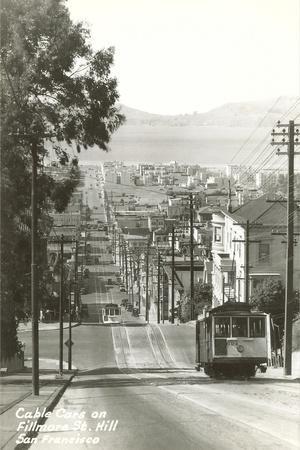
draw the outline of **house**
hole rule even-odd
[[[213,234],[212,249],[212,273],[213,295],[213,307],[230,300],[234,301],[245,302],[246,288],[245,282],[247,249],[246,241],[247,221],[249,221],[249,249],[248,253],[249,261],[249,270],[248,289],[250,298],[254,288],[266,278],[280,279],[285,285],[286,257],[286,244],[283,244],[283,235],[271,234],[275,231],[285,233],[287,217],[286,202],[267,203],[267,196],[263,195],[259,198],[255,199],[240,207],[232,213],[223,208],[213,214],[212,219]],[[294,289],[300,289],[300,254],[299,247],[295,246],[294,267]],[[299,208],[295,214],[295,232],[300,232],[300,213]]]
[[[160,298],[162,303],[161,306],[161,318],[168,319],[172,305],[172,263],[170,257],[165,257],[161,259],[160,282]],[[174,274],[174,306],[176,307],[177,303],[181,300],[182,296],[189,292],[191,279],[190,272],[190,261],[180,257],[175,257]],[[153,304],[155,308],[157,308],[158,294],[158,285],[157,260],[153,259],[150,271],[151,275],[149,284],[151,304]],[[194,261],[194,284],[203,280],[203,261]]]
[[[149,231],[151,232],[159,228],[165,228],[165,215],[163,214],[152,214],[154,215],[149,215],[148,219],[148,223]]]

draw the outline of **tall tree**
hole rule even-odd
[[[6,343],[1,348],[3,356],[11,356],[17,350],[16,326],[14,318],[16,304],[22,295],[22,285],[27,282],[30,269],[30,180],[32,151],[37,151],[38,178],[38,212],[40,220],[46,213],[50,199],[60,212],[64,209],[76,184],[76,174],[71,174],[70,178],[59,185],[41,171],[49,149],[53,149],[62,164],[67,164],[70,145],[80,151],[82,147],[95,146],[106,151],[112,133],[123,123],[124,119],[115,105],[118,99],[117,82],[111,75],[114,49],[110,48],[94,52],[89,40],[89,31],[80,23],[74,24],[71,20],[64,0],[2,0],[1,5],[1,200],[1,268],[2,272],[1,301],[1,343]]]

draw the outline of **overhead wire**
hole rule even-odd
[[[257,156],[256,152],[265,141],[269,135],[269,132],[255,147],[251,152],[253,156],[251,156],[250,159],[248,154],[245,159],[243,161],[243,165],[245,165],[247,161],[249,166],[254,163],[258,163],[259,159],[263,157],[264,153],[267,149],[269,145],[268,145],[261,150]],[[292,110],[296,108],[300,103],[300,97],[298,97],[295,101],[288,109],[280,118],[280,121],[290,114]],[[270,113],[272,109],[273,109],[280,97],[279,97],[272,106],[269,111]],[[249,171],[248,166],[247,168],[243,170],[242,174]],[[253,157],[255,158],[253,162],[251,164],[250,162]],[[235,185],[238,183],[238,179],[234,184]],[[258,165],[257,170],[259,170],[259,166]]]
[[[261,119],[257,124],[246,140],[232,157],[230,162],[232,162],[243,149],[248,143],[256,132],[259,127],[261,127],[262,124],[268,115],[276,105],[279,101],[281,99],[281,95],[280,97],[276,98],[274,102],[270,108],[269,108]]]

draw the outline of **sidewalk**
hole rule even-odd
[[[40,370],[40,396],[32,396],[32,377],[30,369],[24,371],[5,376],[0,378],[0,437],[0,448],[9,450],[16,448],[16,441],[21,433],[30,434],[30,431],[26,432],[24,429],[19,429],[21,422],[26,422],[26,419],[17,417],[17,411],[36,413],[36,411],[42,412],[51,411],[58,402],[74,375],[73,372],[66,372],[62,378],[57,378],[57,372]],[[37,424],[41,424],[45,419],[44,417],[29,419],[29,423],[34,424],[37,420]]]
[[[39,331],[59,330],[59,322],[39,322]],[[18,333],[26,332],[32,330],[32,324],[30,320],[26,323],[20,322],[18,326]],[[69,328],[69,323],[67,322],[63,322],[63,327],[64,329]],[[71,327],[75,327],[81,324],[78,322],[72,322]]]
[[[276,368],[268,366],[266,372],[262,373],[258,370],[256,373],[255,378],[274,379],[278,379],[288,381],[300,381],[300,370],[297,368],[293,368],[292,371],[292,375],[285,375],[284,373],[284,369],[285,368],[281,367]]]
[[[285,375],[284,372],[284,368],[282,367],[275,368],[273,367],[268,367],[266,373],[261,373],[258,371],[256,375],[256,377],[263,378],[279,378],[285,380],[299,380],[300,382],[300,351],[294,351],[292,354],[292,375]]]

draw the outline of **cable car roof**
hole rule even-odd
[[[226,313],[235,314],[249,313],[250,314],[264,315],[266,314],[260,311],[253,311],[252,307],[248,304],[243,302],[226,302],[224,304],[214,308],[209,311],[209,315],[217,315]]]

